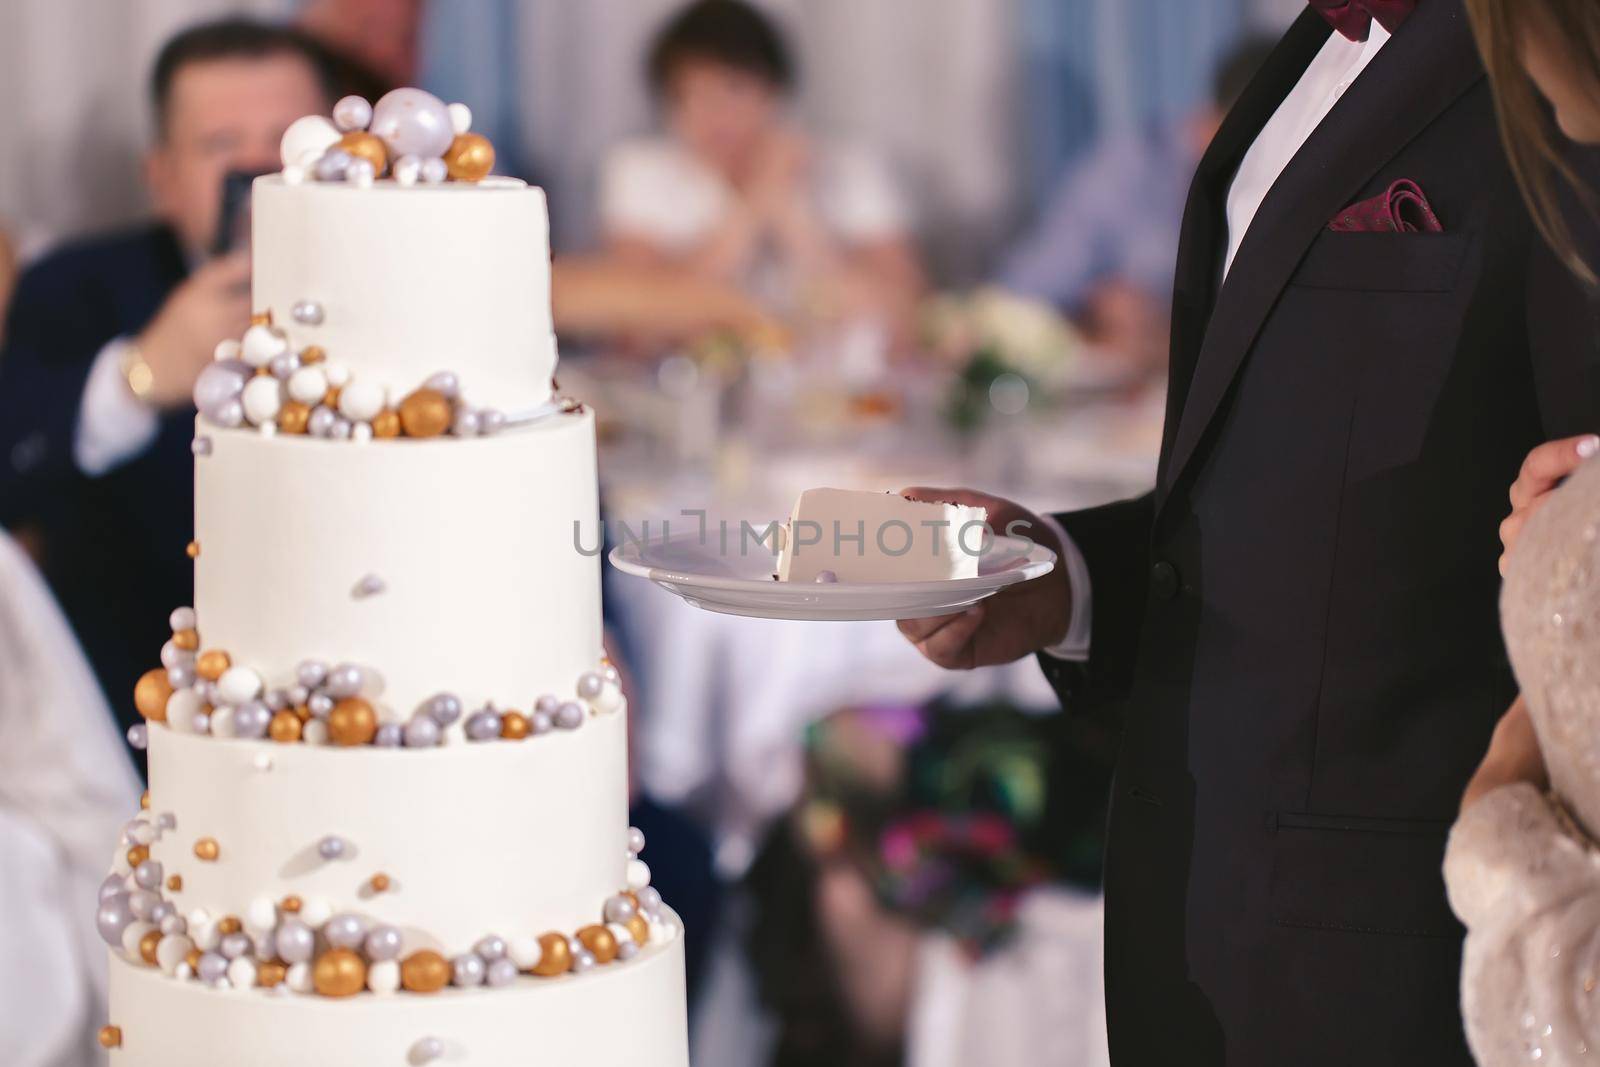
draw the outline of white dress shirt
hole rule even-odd
[[[1392,35],[1374,20],[1367,41],[1352,41],[1335,31],[1263,129],[1242,160],[1230,186],[1226,209],[1229,238],[1223,275],[1230,269],[1250,226],[1273,186],[1313,133]],[[1073,589],[1072,623],[1064,641],[1044,651],[1059,659],[1082,662],[1088,658],[1092,607],[1087,568],[1080,551],[1063,532],[1064,560]]]

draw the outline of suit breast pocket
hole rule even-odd
[[[1291,285],[1304,288],[1375,293],[1446,293],[1455,290],[1470,243],[1467,233],[1348,233],[1324,232],[1314,242],[1291,280]]]
[[[1275,812],[1270,821],[1274,833],[1271,884],[1271,918],[1277,925],[1379,934],[1451,938],[1462,937],[1462,929],[1448,906],[1442,876],[1443,857],[1450,825],[1448,821],[1336,816],[1298,812]]]

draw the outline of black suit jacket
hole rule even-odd
[[[1600,363],[1593,307],[1534,234],[1498,139],[1490,92],[1459,0],[1424,0],[1304,146],[1265,200],[1224,283],[1226,194],[1241,158],[1328,37],[1328,25],[1310,11],[1296,23],[1228,118],[1199,168],[1186,211],[1174,293],[1170,399],[1157,489],[1145,498],[1060,518],[1087,557],[1094,590],[1092,657],[1085,669],[1045,663],[1068,708],[1110,715],[1123,729],[1106,856],[1108,1014],[1114,1062],[1123,1065],[1467,1065],[1457,1004],[1462,932],[1447,907],[1440,871],[1444,841],[1463,787],[1515,691],[1498,630],[1497,530],[1520,459],[1539,441],[1600,427]],[[1399,177],[1418,181],[1447,229],[1443,235],[1332,233],[1325,226],[1343,206],[1377,194]]]
[[[42,534],[44,572],[87,653],[119,719],[126,725],[137,719],[130,694],[140,672],[156,665],[156,653],[169,635],[165,621],[173,608],[192,601],[192,566],[184,551],[192,528],[192,409],[165,416],[156,443],[137,459],[99,478],[86,478],[75,465],[74,441],[84,386],[93,358],[109,340],[141,331],[187,271],[175,237],[162,226],[137,231],[75,244],[56,251],[25,272],[16,288],[0,353],[0,523],[32,526]]]

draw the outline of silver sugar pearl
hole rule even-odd
[[[537,736],[548,733],[554,729],[554,721],[549,713],[542,711],[535,711],[529,715],[530,734]]]
[[[319,405],[314,408],[309,417],[307,425],[307,434],[313,437],[324,438],[328,436],[331,429],[338,417],[334,411],[324,405]]]
[[[618,950],[618,960],[625,962],[630,961],[638,955],[640,951],[640,946],[635,942],[631,940],[619,941]]]
[[[311,695],[307,701],[307,706],[312,715],[319,719],[326,719],[331,712],[335,702],[333,698],[326,693],[319,692]]]
[[[275,946],[279,957],[289,964],[308,962],[312,957],[315,947],[315,934],[307,924],[295,917],[285,916],[280,922],[275,932]]]
[[[441,729],[433,719],[425,715],[414,716],[404,727],[404,743],[406,747],[417,748],[435,747],[440,743]]]
[[[560,706],[562,702],[559,697],[552,694],[546,694],[539,697],[535,705],[535,710],[544,712],[553,716]]]
[[[127,742],[134,750],[144,751],[148,745],[148,731],[146,723],[137,723],[130,726],[127,731]]]
[[[459,394],[460,389],[459,378],[453,371],[442,371],[434,374],[425,381],[423,387],[438,392],[449,399],[455,399]]]
[[[222,956],[231,961],[238,958],[251,954],[254,946],[249,936],[241,932],[224,935],[219,944],[219,950]]]
[[[332,118],[335,125],[342,132],[365,130],[372,120],[373,108],[369,101],[358,95],[351,94],[341,98],[333,107]]]
[[[653,886],[647,886],[634,893],[639,903],[639,908],[646,916],[653,916],[658,913],[662,905],[662,899],[658,890]]]
[[[300,324],[311,326],[320,326],[324,320],[324,310],[321,304],[312,300],[301,300],[293,304],[291,310],[291,317]]]
[[[174,914],[169,914],[159,922],[159,927],[163,936],[173,936],[187,933],[187,921],[181,916]]]
[[[585,950],[574,955],[571,968],[573,972],[581,974],[590,971],[595,967],[597,962],[595,956],[590,951]]]
[[[157,823],[159,829],[164,832],[175,830],[177,825],[176,815],[171,812],[163,812],[158,816]]]
[[[221,954],[214,952],[205,952],[200,957],[197,968],[197,975],[203,981],[209,983],[215,982],[226,976],[229,960]]]
[[[334,440],[347,440],[352,436],[353,426],[350,420],[340,417],[335,417],[334,421],[329,425],[327,436]]]
[[[480,431],[480,421],[477,413],[462,406],[456,413],[450,432],[457,437],[470,437],[477,436]]]
[[[159,894],[153,891],[145,889],[135,889],[128,894],[128,905],[130,910],[135,918],[142,921],[149,921],[154,908],[162,901]]]
[[[441,728],[450,726],[462,716],[463,705],[459,698],[450,693],[438,693],[423,704],[423,712],[435,721]]]
[[[346,842],[340,837],[333,835],[327,835],[318,842],[318,852],[322,859],[330,861],[339,859],[345,855],[346,849]]]
[[[513,983],[519,974],[516,964],[508,958],[498,958],[488,964],[486,975],[487,985],[491,987],[502,987]]]
[[[500,714],[492,709],[485,708],[468,717],[464,728],[466,737],[474,741],[488,741],[500,737],[502,721]]]
[[[286,352],[273,357],[268,364],[269,373],[275,378],[281,381],[286,381],[300,367],[300,361],[298,355],[292,352]]]
[[[637,827],[630,826],[627,831],[626,850],[635,856],[642,853],[646,845],[644,832]]]
[[[163,868],[161,862],[147,858],[134,869],[134,878],[137,885],[144,889],[151,890],[158,890],[161,886],[163,879]]]
[[[378,924],[368,931],[364,941],[364,952],[368,959],[375,962],[399,958],[403,945],[403,936],[397,927],[386,924]]]
[[[104,941],[114,948],[121,948],[123,930],[133,921],[135,917],[130,906],[128,893],[118,893],[100,900],[96,918],[98,932]]]
[[[341,913],[330,918],[323,928],[323,935],[331,946],[355,949],[362,945],[366,935],[366,924],[359,916],[348,913]]]
[[[340,699],[357,696],[361,691],[363,684],[363,674],[360,668],[352,664],[344,663],[336,667],[329,673],[325,685],[327,693],[333,697]]]
[[[319,159],[312,169],[313,176],[320,181],[342,181],[355,157],[345,150],[338,148],[331,148]]]
[[[580,675],[577,684],[577,694],[581,699],[592,701],[598,698],[602,694],[604,687],[604,679],[598,672],[588,671]]]
[[[606,901],[603,912],[605,920],[609,923],[625,924],[635,915],[636,911],[632,901],[626,897],[619,895],[610,898]]]
[[[296,675],[298,683],[308,689],[315,689],[321,686],[327,676],[328,668],[326,664],[315,660],[301,661],[296,670]]]
[[[202,435],[195,438],[191,441],[191,454],[197,457],[202,457],[211,455],[213,450],[213,443],[210,437]]]
[[[506,955],[507,947],[504,939],[495,935],[488,935],[480,940],[474,947],[474,952],[486,961],[491,962],[498,960]]]
[[[425,1037],[414,1043],[408,1054],[408,1063],[414,1067],[421,1067],[443,1057],[446,1050],[443,1042],[438,1037]]]
[[[448,166],[442,158],[428,158],[423,160],[420,173],[421,180],[426,183],[435,184],[444,182],[448,176]]]
[[[553,719],[556,726],[562,729],[575,730],[583,724],[585,713],[583,706],[575,702],[565,702],[558,709]]]
[[[473,953],[465,953],[452,959],[452,981],[455,986],[466,988],[482,985],[486,977],[486,965],[482,958]]]
[[[383,748],[391,748],[400,747],[404,741],[404,727],[401,723],[387,722],[379,725],[373,739],[373,746]]]
[[[188,688],[192,686],[197,677],[195,668],[187,665],[169,666],[167,673],[169,685],[175,690]]]
[[[111,897],[126,893],[125,880],[122,875],[113,873],[107,875],[101,884],[98,891],[98,901],[103,902]]]
[[[830,570],[822,570],[817,573],[814,580],[816,584],[836,584],[839,580],[837,574]]]
[[[479,433],[486,436],[495,434],[503,430],[506,424],[506,415],[498,409],[486,408],[478,411],[478,425]]]
[[[234,715],[234,735],[243,739],[257,740],[266,736],[273,713],[266,703],[255,699],[236,709]]]

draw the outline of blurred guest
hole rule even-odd
[[[31,524],[41,534],[44,571],[87,651],[112,706],[131,722],[131,687],[164,642],[167,614],[191,599],[191,572],[185,549],[192,523],[192,385],[221,338],[240,335],[250,315],[247,251],[211,255],[222,230],[235,228],[220,213],[226,175],[278,169],[278,144],[287,125],[302,115],[327,112],[332,102],[319,48],[294,31],[239,18],[194,27],[173,38],[160,53],[150,79],[155,135],[145,166],[156,218],[136,230],[89,239],[59,250],[28,270],[18,281],[0,360],[0,521]]]
[[[392,88],[418,84],[418,55],[422,0],[308,0],[300,10],[296,24],[328,49],[326,60],[331,68],[341,96],[350,92],[375,101]]]
[[[1006,258],[1000,272],[1000,283],[1016,292],[1053,303],[1078,319],[1092,341],[1139,368],[1165,370],[1167,319],[1182,216],[1194,170],[1225,115],[1268,55],[1276,39],[1248,38],[1227,55],[1216,72],[1211,99],[1180,120],[1109,139],[1062,178],[1037,226]]]
[[[96,929],[96,898],[119,826],[137,806],[138,784],[92,675],[51,597],[23,554],[0,533],[0,851],[6,858],[0,871],[0,1058],[7,1067],[84,1067],[104,1061],[94,1035],[106,1014],[107,954]]]
[[[795,63],[776,25],[743,0],[701,0],[680,12],[661,30],[648,55],[648,80],[665,122],[666,135],[620,145],[605,164],[602,185],[602,221],[611,255],[621,263],[662,267],[736,285],[786,314],[836,320],[876,316],[895,326],[905,323],[921,287],[921,275],[909,235],[908,211],[899,188],[881,162],[862,149],[819,143],[796,126],[787,107],[796,78]]]
[[[7,307],[17,279],[18,271],[18,262],[15,247],[8,233],[0,227],[0,308]],[[0,340],[3,340],[3,321],[0,321]]]

